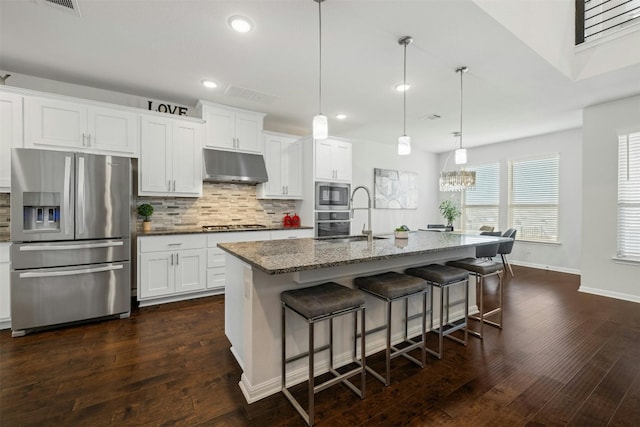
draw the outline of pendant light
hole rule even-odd
[[[412,37],[408,36],[402,36],[398,41],[399,44],[403,45],[404,51],[404,56],[403,89],[403,135],[398,138],[398,155],[409,155],[411,152],[411,138],[406,133],[406,94],[407,90],[406,75],[406,49],[409,44],[413,41]]]
[[[326,116],[321,113],[322,107],[322,34],[321,3],[325,0],[312,0],[318,3],[319,29],[319,98],[318,115],[314,116],[312,125],[313,127],[313,139],[322,140],[328,138],[328,121]]]
[[[460,73],[460,120],[459,143],[459,148],[455,152],[455,164],[467,164],[467,150],[462,146],[463,140],[463,81],[463,74],[467,72],[468,68],[464,66],[455,70]]]

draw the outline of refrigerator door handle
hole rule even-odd
[[[64,221],[65,227],[64,234],[68,235],[73,233],[72,228],[72,215],[71,194],[70,196],[71,188],[71,156],[65,156],[64,177],[64,181],[63,204],[66,211],[64,214]]]
[[[46,246],[42,245],[22,246],[18,249],[21,251],[50,251],[69,250],[86,249],[103,248],[123,246],[125,244],[121,241],[116,242],[96,243],[83,244],[71,245],[48,245]]]
[[[81,269],[74,270],[56,271],[34,272],[28,272],[20,273],[19,276],[21,278],[38,278],[60,276],[67,276],[84,274],[88,274],[100,272],[119,270],[123,269],[123,264],[113,265],[101,267]]]
[[[85,160],[83,156],[78,156],[78,190],[77,188],[78,196],[78,219],[77,217],[78,225],[78,234],[83,235],[85,232],[85,169]]]

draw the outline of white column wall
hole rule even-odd
[[[582,231],[582,275],[580,291],[588,292],[632,301],[640,302],[640,263],[625,263],[614,260],[617,244],[617,136],[619,131],[637,131],[640,127],[640,96],[635,96],[586,108],[583,115],[583,167],[585,172],[582,179],[583,194],[582,207],[583,214]]]

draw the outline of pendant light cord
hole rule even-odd
[[[322,25],[321,8],[321,4],[323,0],[315,0],[318,2],[319,12],[319,101],[318,114],[321,115],[322,107]]]
[[[462,149],[463,147],[463,74],[469,70],[466,66],[462,66],[455,71],[460,73],[460,125],[459,134],[460,138],[459,143],[459,148]]]
[[[404,61],[403,84],[403,89],[404,87],[403,94],[403,135],[406,136],[406,94],[407,90],[406,79],[406,56],[407,44],[409,43],[403,43],[404,47]]]

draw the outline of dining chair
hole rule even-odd
[[[508,228],[501,237],[507,237],[512,239],[511,241],[502,243],[499,245],[497,253],[501,255],[503,266],[506,271],[507,266],[512,277],[514,277],[513,271],[511,266],[507,259],[506,255],[510,254],[513,248],[517,231],[515,228]]]
[[[490,226],[484,225],[479,228],[479,231],[482,231],[493,232],[495,227],[494,226]]]

